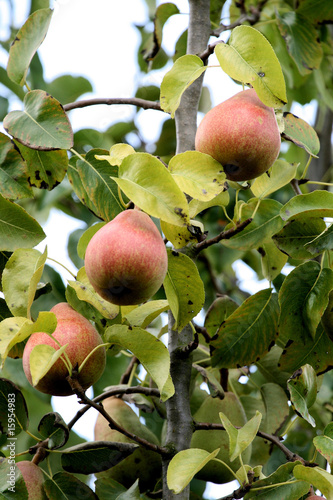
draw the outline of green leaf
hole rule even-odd
[[[119,168],[118,178],[113,178],[119,186],[133,203],[150,215],[179,226],[184,226],[189,224],[189,219],[188,206],[185,195],[178,186],[170,173],[160,160],[147,153],[136,153],[125,157]]]
[[[231,462],[241,455],[245,450],[252,442],[256,436],[259,428],[262,417],[261,413],[257,410],[255,416],[248,421],[244,426],[239,429],[236,428],[225,415],[221,412],[219,414],[222,423],[228,434],[229,438],[229,442],[230,460]]]
[[[318,326],[315,339],[308,337],[306,339],[298,338],[289,342],[286,346],[281,356],[279,363],[279,368],[284,371],[291,373],[306,364],[310,364],[314,369],[317,375],[324,373],[331,369],[333,356],[333,344],[324,329],[320,322]]]
[[[27,430],[29,423],[28,410],[26,402],[20,388],[10,381],[4,378],[0,378],[0,423],[2,432],[6,433],[10,437],[15,437],[23,430]]]
[[[152,301],[149,301],[143,304],[124,315],[123,314],[123,319],[132,326],[136,326],[140,327],[144,329],[149,326],[151,322],[161,314],[169,309],[169,305],[167,300],[156,300]]]
[[[200,222],[196,221],[190,220],[191,226],[186,227],[182,227],[178,225],[171,224],[162,220],[160,222],[162,232],[167,240],[171,242],[173,246],[176,250],[184,247],[191,242],[196,244],[198,241],[197,235],[203,233],[203,226]]]
[[[21,156],[8,136],[4,134],[0,133],[0,193],[6,198],[13,200],[29,197],[34,197],[31,188],[28,183],[27,176],[27,168]]]
[[[33,247],[42,241],[46,236],[43,230],[36,220],[31,217],[23,208],[18,205],[7,200],[0,194],[0,250],[12,252],[19,248],[29,248]]]
[[[285,83],[281,67],[278,59],[269,41],[257,30],[249,26],[239,26],[233,29],[228,44],[220,43],[215,48],[215,53],[222,68],[230,77],[240,82],[252,85],[263,103],[270,107],[279,108],[283,106],[287,101]]]
[[[289,339],[300,339],[304,340],[306,336],[316,338],[316,330],[323,314],[328,303],[328,295],[333,286],[333,271],[328,268],[322,268],[318,262],[312,261],[308,261],[295,268],[285,279],[282,285],[279,293],[280,313],[280,324],[279,328],[280,336],[285,342]]]
[[[317,69],[320,65],[323,55],[322,47],[318,39],[318,34],[316,29],[313,24],[312,20],[305,17],[298,12],[293,10],[280,14],[276,11],[276,19],[279,30],[286,43],[289,53],[293,59],[297,66],[298,70],[301,75],[308,75],[313,69]]]
[[[109,161],[97,159],[96,156],[106,152],[105,150],[93,149],[88,152],[84,158],[77,160],[76,167],[83,187],[88,197],[89,201],[95,208],[95,214],[99,217],[106,221],[110,221],[117,215],[124,210],[124,208],[119,198],[117,184],[114,179],[118,174],[118,167],[110,165]]]
[[[39,9],[29,16],[27,20],[18,32],[10,48],[7,69],[8,77],[14,82],[20,85],[24,85],[25,83],[27,72],[31,61],[35,53],[43,41],[47,33],[53,12],[52,9]]]
[[[41,90],[33,90],[26,94],[24,100],[24,111],[11,111],[5,118],[3,123],[5,130],[19,142],[30,148],[45,151],[59,149],[70,149],[73,144],[73,134],[69,120],[60,103],[45,91]]]
[[[172,15],[179,14],[179,9],[174,3],[167,2],[157,6],[154,17],[154,32],[151,36],[150,41],[147,48],[143,52],[143,58],[147,61],[152,60],[160,50],[162,43],[162,31],[165,23]]]
[[[215,458],[219,451],[219,449],[217,449],[211,453],[201,449],[192,448],[180,451],[170,461],[167,472],[167,482],[169,489],[173,491],[175,494],[179,494],[190,482],[198,471],[199,471],[211,460]]]
[[[281,188],[289,184],[292,179],[296,177],[297,164],[290,164],[285,161],[281,160],[277,160],[273,165],[269,171],[269,176],[265,173],[255,179],[251,186],[251,190],[255,197],[259,198],[263,198],[267,197]]]
[[[276,383],[269,382],[261,385],[260,392],[264,409],[263,416],[260,427],[260,430],[270,434],[276,434],[289,415],[289,404],[288,398],[284,389]]]
[[[46,479],[44,483],[44,488],[46,492],[48,498],[53,498],[59,500],[78,500],[78,491],[83,499],[87,500],[98,500],[95,494],[88,486],[73,475],[66,472],[58,472],[50,479]]]
[[[282,208],[280,214],[282,219],[286,221],[296,216],[305,215],[316,217],[333,217],[333,193],[323,190],[317,190],[310,193],[295,196],[288,201]]]
[[[90,240],[97,231],[107,223],[103,222],[100,222],[95,224],[94,224],[87,229],[82,235],[79,240],[77,247],[77,251],[78,255],[82,260],[84,259],[87,246]]]
[[[279,249],[286,254],[297,260],[307,260],[312,259],[314,254],[310,251],[307,245],[310,244],[326,231],[326,225],[322,218],[318,217],[311,217],[307,215],[303,216],[300,216],[295,219],[289,220],[285,226],[276,234],[273,237],[273,239]],[[315,245],[311,247],[315,251]]]
[[[181,190],[193,198],[202,201],[210,201],[225,189],[225,183],[226,177],[220,163],[215,160],[210,156],[196,151],[188,151],[172,157],[169,163],[169,170],[173,176]]]
[[[306,243],[305,244],[306,249],[310,252],[312,256],[317,255],[321,253],[326,250],[333,250],[333,223],[329,226],[325,227],[321,233],[312,240]]]
[[[47,83],[47,91],[59,101],[63,104],[75,102],[81,95],[88,93],[93,92],[92,84],[85,78],[81,76],[66,75],[62,75]]]
[[[267,240],[259,249],[261,255],[262,271],[264,278],[271,282],[279,275],[282,270],[288,259],[288,256],[284,253],[280,251],[272,240]]]
[[[39,344],[34,347],[31,352],[29,360],[30,365],[30,369],[32,380],[33,386],[36,386],[38,383],[46,374],[54,364],[55,364],[65,351],[68,344],[64,345],[58,349],[56,349],[49,345],[43,344]]]
[[[323,455],[330,465],[331,467],[333,463],[333,424],[331,421],[325,428],[323,434],[318,436],[314,436],[313,443],[320,454]]]
[[[40,189],[46,189],[50,191],[60,183],[64,178],[67,171],[68,163],[68,156],[66,150],[48,151],[40,151],[29,148],[20,144],[18,147],[23,157],[27,164],[27,173],[29,184]]]
[[[249,365],[260,358],[263,354],[267,353],[277,334],[277,326],[279,313],[277,295],[272,293],[271,289],[265,289],[251,296],[242,303],[224,322],[218,332],[217,339],[210,342],[214,348],[212,359],[213,366],[229,368],[234,368]]]
[[[174,387],[170,375],[170,358],[169,353],[165,345],[154,336],[145,330],[137,327],[129,327],[125,325],[113,325],[106,330],[104,337],[105,342],[120,345],[124,348],[129,350],[136,356],[157,385],[161,393],[161,399],[165,401],[174,394]]]
[[[220,328],[224,321],[238,308],[238,304],[232,299],[229,296],[225,295],[215,299],[209,308],[206,314],[204,325],[208,332],[210,336],[214,336]]]
[[[169,305],[175,320],[175,324],[172,328],[180,330],[183,328],[199,313],[203,306],[205,298],[204,286],[195,263],[189,257],[184,254],[168,250],[168,270],[163,284]]]
[[[79,199],[92,213],[97,214],[98,209],[89,197],[87,193],[86,189],[82,181],[76,164],[77,162],[77,156],[72,156],[69,161],[67,175],[70,183],[76,195]]]
[[[160,103],[162,108],[165,112],[170,113],[173,119],[176,111],[179,106],[182,95],[187,88],[198,78],[200,77],[207,68],[199,57],[195,55],[185,55],[178,58],[169,72],[167,72],[163,79],[161,84]]]
[[[44,439],[48,438],[48,449],[56,449],[61,447],[65,445],[68,440],[69,436],[69,430],[67,425],[59,413],[55,412],[51,412],[43,416],[38,426],[38,430],[41,435]]]
[[[3,368],[3,364],[11,349],[17,344],[24,341],[27,338],[34,332],[44,332],[53,333],[56,327],[57,322],[54,314],[50,312],[40,312],[35,323],[25,317],[13,317],[5,318],[0,324],[0,348],[1,368]]]
[[[328,472],[319,467],[307,467],[303,465],[296,465],[294,469],[294,475],[296,479],[307,481],[313,485],[315,489],[319,489],[323,494],[327,500],[333,500],[333,476]]]
[[[2,499],[11,500],[13,497],[13,492],[11,484],[9,477],[13,477],[15,485],[14,495],[21,500],[29,500],[27,488],[22,475],[17,465],[14,465],[14,475],[12,470],[13,464],[8,457],[7,459],[2,459],[0,466],[0,494]]]
[[[310,415],[308,410],[315,402],[317,395],[317,379],[315,371],[311,365],[305,365],[298,369],[288,381],[287,385],[290,393],[290,397],[292,404],[296,411],[301,416],[314,427],[316,426],[314,418]]]
[[[83,301],[87,302],[96,308],[102,315],[104,317],[108,319],[114,319],[118,315],[119,311],[119,306],[113,304],[105,300],[95,291],[90,283],[85,271],[84,267],[78,271],[77,275],[76,280],[69,280],[68,285],[74,289],[78,298]]]
[[[216,206],[225,207],[229,204],[230,198],[229,192],[227,190],[222,192],[213,198],[209,201],[201,201],[192,199],[189,204],[189,210],[191,219],[201,212],[211,207]]]
[[[316,158],[320,148],[320,144],[318,136],[315,130],[305,121],[289,112],[285,112],[283,115],[284,119],[284,130],[282,134],[283,138],[294,143],[299,147],[303,148],[307,153]]]
[[[138,448],[138,444],[123,442],[117,442],[99,441],[97,442],[93,442],[83,443],[67,449],[61,456],[61,464],[64,470],[71,473],[92,474],[106,470],[116,465],[122,460],[134,452]]]
[[[265,199],[260,201],[260,204],[254,218],[248,226],[240,232],[231,238],[222,240],[221,243],[225,246],[229,248],[241,250],[247,250],[256,249],[268,240],[282,228],[283,224],[280,215],[281,205],[278,201],[271,199]],[[241,222],[251,218],[259,200],[253,199],[242,205]],[[228,225],[226,229],[228,229],[232,226]]]
[[[128,144],[124,144],[120,143],[121,144],[114,144],[110,149],[109,155],[105,155],[95,154],[95,158],[99,160],[104,160],[108,161],[111,166],[120,166],[120,165],[124,158],[131,154],[135,153],[135,151],[133,147]]]
[[[38,250],[32,249],[17,249],[10,257],[3,271],[2,282],[2,287],[8,307],[14,316],[24,316],[31,320],[30,310],[34,300],[37,287],[42,275],[47,256],[46,249],[42,255]]]
[[[289,462],[278,467],[274,472],[264,479],[260,479],[253,484],[253,486],[248,493],[244,496],[244,500],[247,500],[251,498],[260,498],[263,500],[298,500],[308,493],[310,486],[309,482],[305,481],[294,481],[293,474],[296,467],[298,467],[299,462]],[[288,483],[284,484],[280,485],[280,483]],[[266,488],[270,486],[272,488]]]

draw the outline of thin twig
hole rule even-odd
[[[97,403],[86,396],[84,390],[78,381],[76,374],[76,371],[73,370],[72,376],[68,376],[67,379],[71,386],[72,390],[78,397],[80,401],[96,409],[109,423],[110,428],[115,430],[126,436],[132,440],[136,442],[142,446],[146,449],[156,452],[164,456],[169,456],[171,452],[167,448],[156,445],[128,431],[121,426],[109,415],[101,404]]]
[[[252,218],[249,218],[244,221],[229,229],[230,230],[223,231],[216,236],[210,239],[207,239],[201,242],[196,244],[194,247],[197,252],[199,252],[219,242],[224,239],[229,239],[233,236],[237,234],[247,227],[252,221]]]
[[[63,107],[66,112],[71,110],[90,106],[95,105],[102,105],[100,104],[109,105],[132,105],[140,107],[144,109],[152,109],[156,110],[163,111],[159,103],[159,102],[142,99],[133,97],[134,98],[96,98],[78,101],[64,105]]]
[[[138,386],[126,387],[115,386],[111,389],[102,393],[98,396],[91,400],[96,403],[100,402],[110,397],[118,395],[131,394],[143,394],[147,396],[160,397],[160,391],[156,388],[151,388]],[[68,424],[68,428],[71,429],[80,418],[90,409],[91,405],[87,404],[79,410],[73,418]]]

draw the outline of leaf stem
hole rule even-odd
[[[73,276],[76,281],[76,275],[69,270],[65,265],[55,259],[51,258],[52,257],[47,257],[47,259],[56,263],[62,267],[70,274],[72,275],[70,276]]]
[[[93,349],[86,357],[78,368],[78,373],[80,373],[86,363],[89,359],[98,349],[104,347],[113,345],[110,343],[102,343],[104,344],[100,344]]]

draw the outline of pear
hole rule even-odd
[[[234,426],[244,426],[247,420],[245,412],[239,400],[235,394],[231,392],[225,392],[225,399],[215,398],[208,396],[193,417],[196,422],[221,423],[219,412],[223,412],[228,418]],[[221,448],[216,457],[224,462],[235,472],[240,468],[241,464],[238,458],[231,462],[229,456],[229,438],[227,432],[223,430],[198,430],[193,433],[191,444],[191,448],[200,448],[212,453],[216,448]],[[195,478],[220,484],[229,482],[235,478],[227,468],[221,463],[211,460],[204,468],[199,471]],[[242,456],[245,465],[250,460],[251,452],[251,445],[244,452]]]
[[[200,152],[208,154],[221,163],[228,179],[234,181],[244,181],[258,177],[270,168],[277,158],[280,150],[281,140],[279,129],[273,108],[267,107],[259,98],[254,89],[248,89],[238,93],[210,110],[204,117],[198,127],[195,140],[195,149]]]
[[[145,213],[137,209],[130,209],[122,212],[95,233],[87,247],[85,257],[85,270],[91,284],[97,293],[106,300],[117,305],[132,305],[139,304],[148,300],[156,293],[163,283],[167,270],[168,262],[166,248],[160,233],[150,217]]]
[[[81,364],[90,353],[103,342],[101,337],[93,325],[83,316],[77,312],[68,303],[59,303],[51,309],[57,319],[57,325],[55,330],[52,335],[61,345],[68,344],[66,348],[66,353],[72,364],[73,368]],[[73,394],[71,387],[66,378],[69,373],[62,359],[58,359],[55,363],[37,384],[35,388],[41,392],[56,396],[67,396]],[[100,377],[104,371],[106,360],[106,352],[104,346],[95,350],[84,365],[78,376],[78,380],[83,388],[86,389],[95,383]],[[35,332],[29,338],[24,349],[22,360],[24,372],[30,384],[33,385],[30,367],[30,356],[32,351],[35,346],[45,344],[49,345],[56,349],[60,349],[58,345],[51,336],[43,332]]]
[[[26,486],[28,491],[28,500],[47,500],[47,497],[43,487],[44,477],[42,470],[35,464],[29,461],[21,461],[16,463],[16,465],[19,469],[23,477]]]
[[[161,476],[161,456],[157,453],[146,449],[141,446],[115,466],[106,471],[95,474],[99,478],[110,478],[122,484],[128,488],[139,478],[139,487],[142,492],[148,489],[153,489],[156,483]],[[154,444],[159,445],[157,437],[149,428],[142,424],[139,418],[129,405],[119,398],[111,397],[103,401],[104,408],[111,417],[120,425],[128,431]],[[110,428],[106,419],[100,413],[97,418],[94,430],[94,435],[95,441],[128,442],[136,442],[119,432]]]

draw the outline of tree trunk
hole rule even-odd
[[[169,316],[169,340],[168,345],[171,361],[170,371],[175,387],[175,395],[166,402],[167,418],[168,423],[166,439],[166,445],[178,451],[189,448],[193,431],[192,426],[192,418],[190,410],[190,401],[189,392],[192,362],[191,355],[184,355],[183,348],[189,344],[193,338],[192,328],[188,325],[180,332],[173,331],[174,319],[170,311]],[[182,96],[180,105],[175,115],[177,142],[177,154],[189,150],[193,150],[196,130],[198,104],[201,92],[203,77],[193,83]],[[188,33],[187,54],[199,54],[206,49],[211,31],[210,20],[210,0],[189,0],[190,11]],[[166,479],[168,460],[163,460],[163,500],[187,500],[189,496],[189,487],[177,495],[168,489]]]

